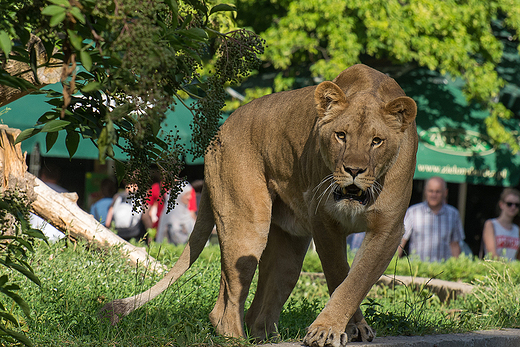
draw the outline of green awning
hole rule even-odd
[[[52,110],[52,106],[46,103],[47,98],[45,94],[30,94],[0,108],[0,124],[6,124],[12,128],[23,130],[34,127],[40,117],[46,112]],[[175,107],[175,111],[168,111],[167,116],[163,126],[163,134],[167,134],[171,130],[178,133],[181,143],[185,145],[189,145],[192,133],[190,125],[193,118],[191,113],[183,104],[179,103]],[[54,145],[48,152],[46,148],[46,133],[40,133],[22,142],[22,151],[30,154],[34,149],[37,143],[43,157],[51,157],[70,158],[65,143],[66,134],[62,131]],[[98,159],[98,149],[90,140],[86,139],[80,142],[76,153],[73,158],[78,159]],[[185,158],[186,164],[191,165],[203,164],[203,158],[192,159],[193,157]],[[61,90],[61,83],[43,88],[46,89]],[[116,149],[116,157],[123,159],[125,158],[125,154]],[[189,104],[194,100],[187,100],[186,103]]]
[[[514,155],[504,146],[493,146],[486,134],[484,119],[489,115],[488,111],[483,109],[477,104],[468,104],[462,92],[462,81],[453,81],[433,71],[418,69],[409,73],[398,81],[408,95],[416,101],[418,106],[417,127],[419,138],[419,147],[417,155],[417,164],[414,179],[426,179],[433,176],[440,176],[448,182],[506,186],[517,186],[520,176],[520,155]],[[513,130],[515,124],[511,124]]]

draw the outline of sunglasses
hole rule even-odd
[[[508,207],[516,206],[514,207],[518,208],[520,207],[520,203],[509,202],[505,202]]]

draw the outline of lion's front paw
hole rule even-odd
[[[349,338],[349,342],[354,341],[359,342],[363,341],[364,342],[371,342],[375,338],[376,334],[375,330],[370,327],[366,322],[361,322],[356,324],[350,323],[346,326],[346,331]]]
[[[304,339],[304,344],[308,346],[315,347],[322,347],[326,346],[339,347],[344,347],[349,341],[347,333],[339,331],[336,331],[332,328],[328,328],[321,326],[316,327],[312,326],[309,329],[309,330]]]

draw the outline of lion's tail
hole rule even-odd
[[[191,265],[195,262],[204,248],[207,241],[214,227],[214,220],[209,197],[206,187],[203,187],[198,215],[193,231],[186,246],[178,260],[170,271],[157,283],[153,287],[142,293],[128,298],[115,300],[105,305],[101,310],[100,317],[106,317],[110,319],[111,324],[116,324],[120,319],[136,309],[142,306],[160,294],[165,290],[189,269]]]

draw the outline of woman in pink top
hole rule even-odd
[[[483,238],[486,254],[490,254],[493,258],[502,257],[512,260],[518,258],[519,238],[519,227],[512,221],[519,212],[520,204],[520,191],[512,188],[505,188],[500,197],[498,205],[500,210],[500,214],[497,218],[486,220],[483,231]]]

